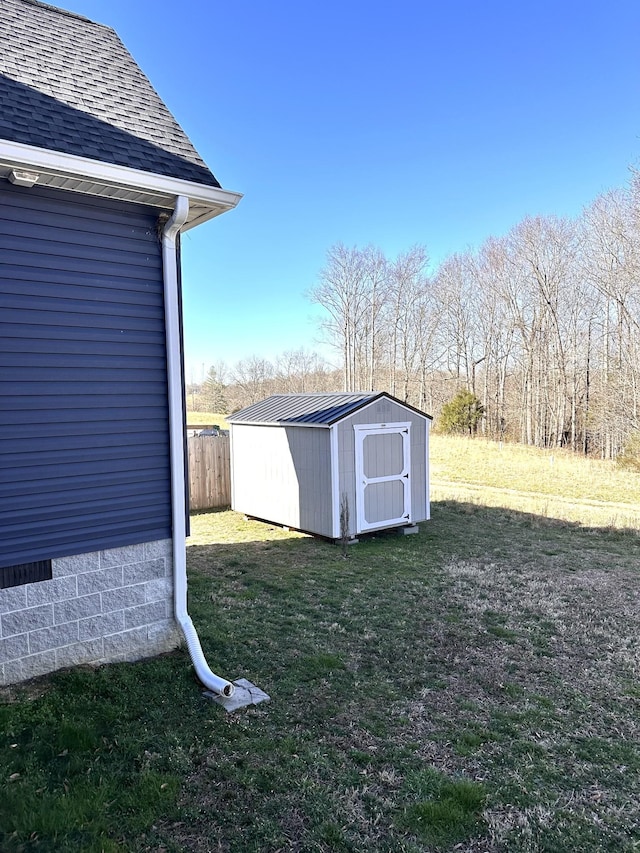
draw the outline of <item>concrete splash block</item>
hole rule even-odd
[[[270,700],[270,696],[246,679],[242,678],[233,682],[235,689],[233,696],[229,697],[215,694],[210,691],[204,691],[203,695],[211,699],[218,704],[222,705],[228,713],[250,705],[256,705]]]

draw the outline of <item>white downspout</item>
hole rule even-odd
[[[175,618],[184,634],[191,659],[199,679],[208,689],[217,694],[230,697],[235,690],[233,683],[214,674],[206,662],[197,633],[187,610],[186,542],[184,436],[180,334],[180,319],[178,295],[177,237],[188,216],[189,200],[184,196],[178,196],[173,214],[164,227],[162,235],[162,245],[169,411],[173,555],[174,601]]]

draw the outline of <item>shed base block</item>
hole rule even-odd
[[[419,533],[419,528],[417,524],[413,525],[400,528],[400,532],[404,535],[408,535],[415,534]]]

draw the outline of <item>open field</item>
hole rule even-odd
[[[226,851],[230,853],[328,851],[560,853],[564,851],[636,851],[640,843],[640,620],[639,571],[640,537],[632,531],[590,529],[500,508],[441,501],[418,536],[379,535],[351,548],[345,561],[335,546],[224,512],[196,515],[188,554],[192,612],[211,666],[225,676],[249,678],[272,695],[272,702],[230,715],[202,698],[184,651],[139,664],[70,671],[5,692],[0,711],[0,848],[4,851]]]
[[[228,429],[229,426],[225,415],[218,413],[199,412],[187,411],[186,416],[187,424],[195,426],[202,425],[211,425],[216,424],[222,429]]]
[[[433,434],[430,449],[432,500],[447,499],[489,506],[500,506],[538,515],[596,526],[640,529],[640,475],[618,469],[613,462],[581,457],[564,450],[550,451],[519,445]]]

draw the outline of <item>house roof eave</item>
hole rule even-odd
[[[34,171],[38,174],[37,185],[137,203],[165,209],[173,209],[176,196],[186,196],[190,203],[190,214],[182,230],[186,231],[235,207],[242,198],[242,194],[220,188],[109,163],[0,139],[0,177],[7,178],[14,169]]]

